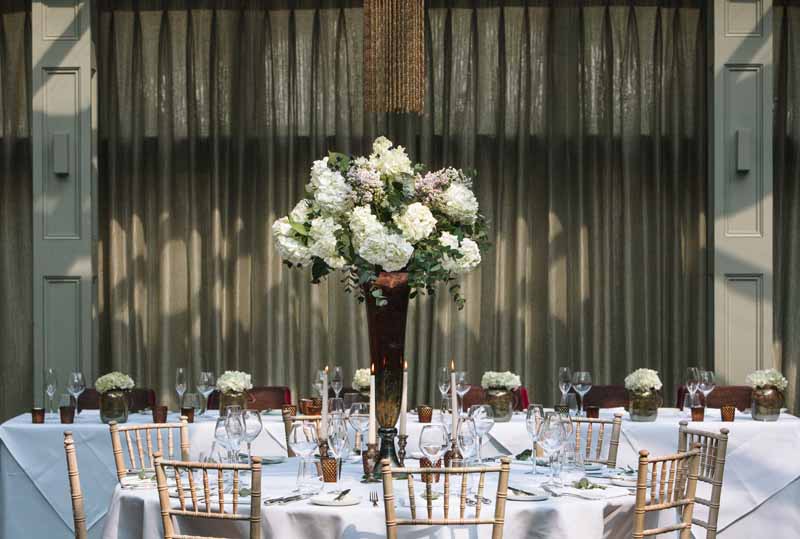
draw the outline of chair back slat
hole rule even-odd
[[[717,538],[717,531],[719,514],[729,431],[727,428],[720,429],[719,434],[690,428],[687,420],[682,420],[679,424],[679,431],[678,450],[683,451],[695,444],[699,444],[701,453],[701,463],[698,473],[698,480],[711,485],[711,495],[709,500],[697,497],[697,503],[708,507],[708,513],[707,522],[694,518],[694,523],[706,529],[706,539],[713,539]]]
[[[250,539],[261,539],[261,459],[257,457],[252,458],[251,464],[229,464],[166,460],[157,451],[153,456],[165,539],[174,539],[182,536],[175,534],[173,517],[225,520],[249,521]],[[249,472],[251,479],[251,492],[250,509],[248,514],[239,514],[239,496],[240,474],[245,471]],[[174,472],[179,500],[178,508],[174,508],[170,502],[167,478],[168,468]],[[226,473],[231,474],[233,479],[232,501],[226,503],[224,495],[224,478]],[[218,504],[214,504],[210,486],[209,471],[216,472]],[[198,472],[202,475],[203,503],[199,504],[198,485],[193,475]],[[195,536],[191,536],[197,539],[214,539]]]
[[[64,433],[64,444],[70,488],[73,513],[74,530],[76,539],[87,539],[88,537],[84,504],[80,482],[79,471],[72,432],[68,431]]]
[[[633,539],[679,531],[679,539],[690,539],[692,522],[701,452],[699,444],[695,444],[691,450],[667,456],[650,458],[647,450],[641,450],[639,459],[634,517]],[[645,529],[645,518],[647,513],[664,510],[678,510],[681,518],[678,524],[657,528]],[[686,476],[686,482],[674,480],[682,476]],[[648,479],[652,482],[648,490]]]
[[[381,461],[383,484],[387,539],[397,539],[398,526],[439,525],[445,526],[452,525],[492,525],[492,539],[502,539],[505,514],[505,503],[508,487],[508,476],[510,472],[510,458],[503,457],[499,466],[474,467],[416,468],[392,468],[389,460],[385,459]],[[475,512],[472,518],[467,517],[467,498],[469,477],[478,475],[477,499],[483,498],[487,474],[497,474],[498,480],[495,509],[495,514],[490,518],[480,516],[482,503],[475,504]],[[393,479],[393,474],[407,474],[411,519],[398,519],[395,501]],[[432,484],[439,475],[444,475],[445,500],[441,518],[435,517],[433,509]],[[426,518],[418,518],[416,510],[413,475],[419,475],[425,484]],[[450,475],[458,475],[461,479],[458,517],[453,519],[450,515],[449,497],[451,490]]]
[[[615,413],[613,419],[603,419],[579,417],[571,418],[574,424],[576,451],[581,451],[581,443],[583,437],[583,453],[586,461],[604,464],[611,468],[616,467],[617,456],[621,431],[622,413]],[[605,458],[603,456],[606,441],[605,428],[611,425],[611,433]],[[585,438],[581,433],[585,424]]]
[[[159,423],[120,425],[112,421],[109,425],[113,454],[120,483],[129,471],[139,471],[154,468],[154,463],[152,455],[157,452],[164,454],[165,450],[161,431],[167,431],[167,456],[188,460],[189,450],[188,423],[187,418],[182,416],[179,423]],[[180,435],[180,454],[176,454],[175,439],[173,431],[178,431]]]

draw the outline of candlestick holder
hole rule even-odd
[[[398,435],[398,449],[397,453],[401,466],[405,466],[404,461],[406,454],[406,450],[408,435]]]
[[[362,452],[362,462],[364,474],[364,482],[378,482],[382,480],[380,477],[376,480],[374,470],[379,469],[378,462],[379,453],[377,444],[373,444],[367,443],[367,450]]]
[[[319,441],[318,446],[320,457],[327,458],[329,453],[328,444],[326,441]]]
[[[384,459],[389,459],[392,467],[401,467],[396,450],[394,440],[397,434],[397,429],[393,427],[389,428],[382,427],[378,429],[378,434],[380,438],[380,451],[376,465],[373,471],[373,478],[377,480],[382,480],[380,467],[379,463]]]
[[[452,439],[450,449],[448,449],[444,456],[444,463],[445,467],[449,467],[450,461],[455,460],[462,460],[463,456],[460,451],[457,444],[455,439]]]

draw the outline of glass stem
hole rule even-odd
[[[248,441],[247,443],[248,459],[250,461],[252,461],[251,442],[252,441]]]
[[[536,441],[534,440],[532,444],[532,452],[531,456],[532,468],[532,475],[536,475],[537,474],[536,451]]]

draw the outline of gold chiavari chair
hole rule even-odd
[[[611,468],[616,467],[622,421],[622,413],[615,413],[613,419],[599,419],[580,417],[572,418],[576,439],[576,450],[580,450],[582,436],[584,439],[584,461],[589,462],[603,464]],[[606,427],[610,426],[610,438],[606,455],[603,458],[604,443],[606,439]]]
[[[389,459],[381,460],[387,539],[398,539],[398,526],[463,525],[492,525],[492,539],[502,539],[503,532],[510,465],[510,458],[503,457],[499,466],[474,467],[419,468],[392,468]],[[477,494],[479,501],[483,496],[486,473],[498,473],[498,479],[494,517],[481,517],[481,503],[474,505],[474,515],[471,519],[466,516],[468,475],[479,475]],[[409,502],[411,519],[397,519],[393,487],[393,474],[407,474]],[[444,475],[443,518],[434,518],[432,503],[432,483],[435,475]],[[427,518],[418,518],[413,477],[420,474],[425,484],[425,497],[427,501]],[[450,492],[450,478],[453,474],[461,476],[460,503],[457,517],[451,517],[449,504]]]
[[[75,539],[88,539],[86,524],[86,519],[82,492],[80,483],[79,472],[73,438],[71,430],[64,432],[64,445],[67,464],[73,511]]]
[[[314,422],[319,436],[319,432],[321,420],[321,415],[293,415],[284,410],[283,415],[285,430],[285,434],[287,450],[287,455],[291,457],[295,456],[289,443],[289,437],[291,430],[293,424],[298,421],[303,422],[303,421]]]
[[[680,531],[679,539],[690,539],[700,456],[700,449],[696,445],[689,451],[661,457],[650,457],[647,450],[640,450],[637,482],[633,532],[634,539]],[[657,528],[645,529],[645,522],[647,513],[674,509],[680,513],[680,523]],[[648,488],[648,477],[651,483]]]
[[[153,453],[157,452],[171,456],[175,456],[175,448],[179,447],[181,459],[188,460],[189,449],[188,421],[186,416],[181,416],[180,423],[160,423],[120,425],[113,421],[109,423],[112,446],[118,478],[121,483],[128,472],[154,468]],[[125,461],[122,440],[124,436],[127,452],[128,462]],[[176,430],[179,437],[177,447],[174,434]],[[163,439],[166,435],[166,448]]]
[[[260,539],[261,533],[261,458],[252,456],[251,464],[203,463],[199,462],[163,460],[161,454],[157,452],[153,455],[155,464],[156,478],[163,525],[164,539],[215,539],[211,537],[180,535],[175,533],[172,517],[177,516],[189,518],[236,521],[249,521],[249,538]],[[239,514],[239,496],[240,472],[249,471],[251,475],[251,494],[249,514]],[[173,508],[170,498],[166,468],[171,468],[174,474],[178,500],[178,508]],[[226,503],[224,477],[225,472],[230,472],[232,476],[233,488],[230,501]],[[196,483],[195,472],[202,476],[202,487]],[[216,485],[210,476],[209,471],[216,471]],[[226,505],[230,507],[230,512],[225,511]]]
[[[717,535],[717,525],[719,513],[729,430],[723,427],[718,434],[688,428],[688,421],[682,420],[679,424],[679,437],[678,448],[679,452],[684,452],[690,446],[699,445],[700,452],[698,480],[711,485],[711,496],[709,500],[696,496],[696,503],[708,507],[708,518],[706,522],[694,517],[693,523],[706,529],[706,539],[715,539]]]

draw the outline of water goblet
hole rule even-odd
[[[562,396],[561,403],[566,403],[566,396],[569,392],[572,386],[572,375],[571,371],[569,367],[560,367],[558,373],[558,383],[560,391]]]
[[[449,445],[449,438],[447,432],[443,426],[438,424],[430,424],[424,426],[421,431],[419,439],[419,447],[422,452],[434,466],[445,453]]]
[[[458,397],[459,409],[458,411],[459,415],[463,412],[463,398],[469,391],[471,387],[467,380],[466,372],[462,371],[458,371],[456,374],[456,392]]]
[[[349,442],[346,424],[345,421],[335,420],[330,422],[328,429],[328,447],[336,460],[336,468],[337,470],[335,488],[339,488],[340,474],[341,470],[340,465],[341,461],[346,458],[349,451]]]
[[[333,389],[336,398],[339,398],[339,394],[343,387],[343,374],[341,366],[335,366],[333,370],[333,374],[331,380],[331,388]]]
[[[76,410],[76,414],[80,414],[80,410],[77,405],[79,396],[85,391],[85,381],[82,372],[78,371],[73,371],[69,376],[67,386],[68,393],[74,398]]]
[[[695,397],[700,381],[700,369],[696,367],[688,367],[686,371],[686,382],[685,384],[690,400],[687,407],[691,408],[694,404]]]
[[[201,371],[198,377],[196,388],[197,390],[203,397],[202,407],[199,415],[204,415],[206,411],[208,398],[215,388],[215,377],[213,372],[207,371]]]
[[[311,473],[310,458],[318,446],[317,433],[316,425],[312,422],[306,422],[298,421],[293,424],[290,430],[288,439],[288,443],[293,452],[301,459],[298,462],[297,484],[296,491],[303,495],[307,495],[317,491],[316,487],[319,482],[311,479],[310,475]]]
[[[180,409],[183,405],[183,395],[185,394],[187,387],[187,381],[186,372],[184,368],[177,368],[176,371],[175,384],[175,388],[179,398],[178,408]]]
[[[490,405],[472,405],[467,416],[474,421],[478,437],[477,462],[483,463],[482,452],[482,447],[485,435],[489,433],[495,424],[493,409]]]
[[[451,383],[450,370],[445,365],[439,369],[438,374],[438,388],[441,394],[442,400],[442,404],[441,408],[443,412],[446,407],[447,401],[447,397],[450,390],[450,381]]]
[[[245,428],[244,438],[247,448],[248,460],[252,459],[251,443],[259,436],[263,429],[263,425],[261,415],[258,410],[244,410],[242,414]]]
[[[704,403],[707,407],[707,400],[708,396],[715,388],[715,376],[713,371],[707,371],[705,370],[700,373],[698,388],[704,397]]]
[[[54,398],[58,386],[56,373],[53,368],[48,368],[45,374],[44,391],[48,400],[48,409],[50,413],[55,413]]]
[[[537,474],[536,463],[536,459],[537,441],[539,437],[539,432],[541,428],[543,419],[542,410],[541,406],[534,404],[529,406],[526,412],[526,418],[525,422],[527,431],[532,443],[532,452],[531,454],[532,470],[527,473],[535,476]]]
[[[584,415],[583,409],[584,405],[585,395],[591,390],[592,382],[591,374],[587,371],[579,371],[574,373],[572,381],[572,384],[576,391],[580,396],[580,410],[579,415]]]
[[[549,462],[550,468],[550,477],[548,484],[558,485],[558,477],[560,473],[560,463],[558,463],[558,453],[563,448],[566,438],[565,428],[559,415],[555,413],[548,413],[545,418],[539,433],[539,444]]]
[[[229,441],[231,453],[231,462],[238,462],[239,447],[245,436],[245,427],[242,413],[241,412],[237,414],[228,414],[225,419],[225,430]]]

